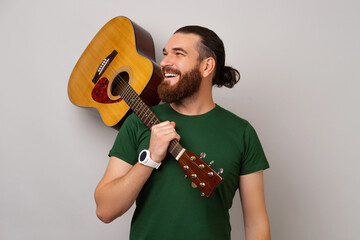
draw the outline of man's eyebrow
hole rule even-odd
[[[183,53],[187,54],[187,51],[182,48],[178,47],[174,48],[171,49],[171,50],[176,52],[177,51],[183,52]],[[163,53],[167,52],[165,48],[163,48]]]
[[[182,48],[174,48],[171,50],[175,51],[179,51],[184,53],[187,54],[187,51]]]

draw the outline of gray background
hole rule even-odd
[[[271,165],[270,169],[265,172],[266,198],[271,224],[272,238],[278,240],[297,240],[312,239],[343,240],[358,239],[360,232],[358,225],[360,196],[359,189],[359,108],[360,6],[359,1],[306,0],[208,1],[82,1],[68,0],[50,1],[0,0],[0,66],[1,70],[0,167],[0,239],[127,239],[133,209],[122,217],[107,225],[96,219],[93,192],[104,171],[108,161],[107,155],[117,132],[103,124],[97,112],[77,107],[70,103],[67,94],[67,84],[72,69],[87,45],[101,27],[112,18],[120,15],[128,17],[151,33],[155,42],[157,61],[162,59],[161,49],[174,30],[186,24],[199,24],[212,28],[223,39],[227,52],[227,64],[239,69],[242,75],[241,82],[232,89],[215,89],[215,99],[217,103],[251,122],[257,130]],[[231,213],[233,239],[243,239],[241,207],[237,193]]]

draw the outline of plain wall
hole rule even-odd
[[[273,240],[299,240],[310,239],[343,240],[358,239],[360,235],[358,224],[360,195],[358,170],[360,166],[359,148],[360,118],[359,108],[360,6],[359,1],[292,0],[258,1],[188,1],[84,1],[68,0],[50,1],[0,0],[0,67],[1,71],[0,166],[0,240],[22,239],[127,239],[133,209],[107,226],[99,221],[95,214],[94,190],[105,170],[108,160],[108,153],[118,132],[105,126],[97,112],[77,107],[70,102],[67,95],[68,79],[75,64],[89,42],[105,23],[116,16],[126,16],[150,32],[155,42],[157,62],[161,60],[163,46],[174,31],[183,25],[198,24],[211,28],[223,39],[227,53],[227,63],[241,71],[241,81],[232,89],[221,88],[214,90],[215,102],[250,121],[257,131],[271,166],[265,173],[266,198]],[[241,207],[237,193],[231,213],[233,239],[244,239]]]

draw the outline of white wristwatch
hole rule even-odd
[[[158,163],[154,161],[150,158],[150,151],[145,149],[141,151],[138,158],[139,163],[143,164],[143,165],[158,169],[160,167],[161,163],[162,162]]]

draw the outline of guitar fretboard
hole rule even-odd
[[[115,81],[118,81],[120,90],[120,95],[133,111],[150,130],[152,126],[161,122],[157,117],[151,110],[142,100],[132,87],[123,79],[119,75],[115,77]],[[183,148],[177,139],[173,139],[170,143],[168,150],[172,155],[176,160],[176,158],[182,150]]]

